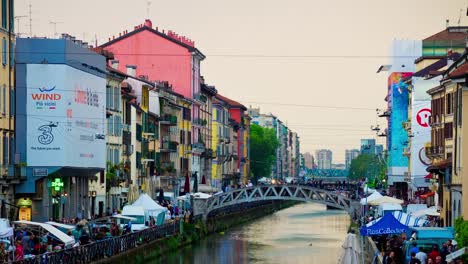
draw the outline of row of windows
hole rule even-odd
[[[2,7],[1,5],[2,11],[1,13],[2,17],[2,27],[5,29],[7,29],[8,19],[9,18],[10,29],[13,33],[14,29],[14,0],[2,0]]]
[[[112,109],[116,111],[120,111],[121,97],[121,93],[119,88],[117,87],[106,86],[106,106],[108,109]]]
[[[220,110],[221,109],[216,109],[216,120],[217,122],[226,124],[228,123],[229,115],[228,111]]]
[[[9,102],[9,115],[14,115],[15,113],[15,92],[13,89],[8,92],[7,85],[6,87],[5,83],[3,86],[0,86],[0,102],[2,105],[0,106],[0,110],[3,115],[7,115],[8,114],[7,109],[7,102]],[[8,98],[8,93],[9,93],[10,98]]]
[[[109,135],[118,136],[122,136],[122,117],[120,116],[110,116],[107,120],[107,134]]]
[[[120,148],[117,146],[108,146],[107,149],[107,161],[108,161],[113,165],[119,164],[120,162]]]
[[[15,155],[15,148],[14,146],[15,142],[13,137],[9,138],[6,132],[5,131],[2,135],[2,140],[1,138],[0,142],[2,145],[2,156],[3,158],[1,160],[3,165],[12,164],[14,163]]]

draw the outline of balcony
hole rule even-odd
[[[130,132],[131,130],[131,128],[129,124],[122,124],[122,130],[125,132]]]
[[[160,125],[171,125],[169,126],[177,125],[177,116],[173,115],[167,115],[168,114],[161,116],[160,122],[159,120]]]
[[[206,103],[208,99],[205,95],[199,93],[195,95],[194,98],[196,100],[203,103]]]
[[[160,148],[160,152],[177,152],[177,148],[178,144],[179,143],[170,141],[168,142],[164,142],[162,143]]]
[[[402,122],[402,126],[404,130],[409,132],[411,129],[411,122],[407,121],[406,122]]]
[[[404,149],[403,147],[403,156],[410,157],[411,155],[411,151],[409,147],[405,147]]]
[[[204,152],[205,148],[204,144],[199,142],[199,143],[192,144],[192,152],[195,153],[202,154]]]
[[[426,156],[429,158],[432,158],[443,157],[444,153],[444,146],[433,146],[430,144],[426,144],[425,149]]]
[[[195,118],[192,122],[192,124],[197,126],[201,126],[203,127],[207,125],[207,120],[200,118]]]
[[[390,117],[391,113],[392,112],[388,110],[383,112],[377,115],[380,117]]]

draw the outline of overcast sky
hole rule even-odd
[[[202,64],[202,72],[207,83],[215,85],[221,94],[250,106],[260,107],[263,113],[271,112],[287,123],[291,129],[298,132],[301,138],[301,152],[312,152],[319,148],[328,148],[332,150],[335,163],[344,162],[344,150],[348,148],[359,148],[359,138],[375,137],[368,128],[378,122],[374,108],[385,108],[386,74],[375,74],[379,65],[387,63],[390,43],[394,39],[422,39],[444,29],[448,18],[452,26],[456,25],[462,8],[461,25],[468,25],[466,0],[297,0],[286,1],[272,0],[238,0],[234,1],[204,0],[169,1],[152,0],[148,14],[154,25],[161,29],[172,30],[195,41],[196,47],[208,56]],[[54,21],[58,33],[66,32],[86,41],[94,43],[95,35],[100,45],[110,37],[144,22],[147,17],[147,1],[141,0],[35,0],[16,0],[15,16],[29,16],[29,4],[32,3],[32,35],[54,37]],[[29,34],[29,17],[19,19],[19,32]],[[310,106],[343,107],[347,109],[336,109]]]

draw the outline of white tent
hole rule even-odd
[[[58,228],[62,228],[66,230],[71,230],[76,229],[76,226],[63,224],[51,221],[47,221],[49,222],[45,222],[45,224],[48,224]]]
[[[421,217],[426,215],[431,216],[440,216],[439,208],[437,206],[433,206],[428,208],[422,209],[412,213],[411,215],[415,217]]]
[[[10,225],[10,224],[8,219],[1,218],[3,219],[0,219],[0,239],[3,239],[12,237],[14,233],[13,230],[13,229]]]
[[[192,194],[194,198],[203,199],[207,199],[211,197],[212,197],[212,195],[205,193],[201,192],[197,192],[197,193]],[[183,201],[187,200],[188,197],[185,195],[181,196],[180,197],[179,195],[178,200],[182,200]]]
[[[399,199],[388,196],[383,196],[381,197],[376,199],[372,201],[368,202],[368,204],[373,205],[378,205],[386,203],[401,204],[405,201]]]
[[[354,234],[349,233],[345,239],[345,240],[342,245],[343,251],[339,261],[340,264],[356,264],[360,263],[359,257],[361,253],[361,248],[358,243],[356,235]]]
[[[65,244],[65,247],[72,246],[75,242],[75,240],[71,237],[61,231],[53,226],[48,224],[35,222],[20,220],[22,221],[16,221],[14,222],[15,224],[28,225],[42,228],[43,229],[61,241]]]
[[[369,202],[377,199],[383,197],[379,192],[374,192],[366,198],[362,198],[360,201],[361,206],[362,205],[365,205],[369,203]]]
[[[150,196],[145,193],[141,193],[139,197],[132,205],[135,206],[139,206],[143,207],[143,209],[149,213],[149,215],[155,216],[159,215],[159,213],[167,211],[167,208],[161,206],[153,200]]]
[[[393,213],[394,217],[401,223],[404,225],[411,227],[421,227],[427,224],[429,222],[428,221],[421,218],[412,216],[406,213],[400,212],[402,211],[396,211],[394,212]]]

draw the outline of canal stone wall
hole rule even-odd
[[[243,223],[249,222],[253,220],[275,212],[282,209],[298,204],[300,202],[290,201],[273,200],[269,201],[261,201],[246,203],[235,205],[229,207],[225,207],[221,210],[211,212],[208,216],[206,220],[206,227],[209,233],[223,231],[227,229]]]

